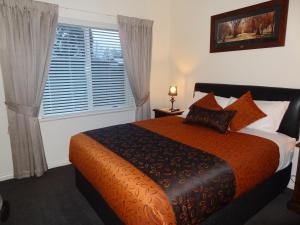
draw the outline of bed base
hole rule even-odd
[[[279,194],[285,190],[290,179],[292,165],[290,164],[288,167],[278,172],[268,179],[247,193],[236,199],[226,206],[213,214],[200,225],[241,225],[243,224],[265,206]],[[125,225],[122,222],[94,188],[75,167],[75,174],[76,186],[102,220],[105,225]]]

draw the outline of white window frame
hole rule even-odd
[[[41,104],[39,116],[39,120],[42,121],[48,121],[65,119],[72,118],[80,117],[93,116],[103,114],[117,113],[119,112],[130,111],[134,112],[136,107],[134,103],[134,99],[132,95],[131,98],[130,102],[131,103],[126,106],[115,107],[107,109],[98,109],[79,112],[75,112],[63,114],[51,115],[44,115],[43,112],[43,105]],[[81,26],[90,28],[101,29],[115,30],[118,31],[118,27],[117,24],[102,23],[90,21],[86,21],[67,18],[59,18],[59,20],[58,24],[73,26]],[[128,78],[125,70],[126,86],[127,90],[131,90],[129,83]],[[92,88],[90,86],[89,94],[93,93],[92,92]],[[87,79],[91,79],[91,76],[88,76]],[[88,82],[89,86],[90,82]],[[90,95],[89,98],[90,100]]]

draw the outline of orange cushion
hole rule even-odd
[[[267,116],[263,111],[259,109],[259,108],[255,103],[252,98],[251,92],[249,91],[246,93],[233,103],[225,108],[225,110],[236,111],[237,111],[229,126],[231,131],[237,131],[262,118]]]
[[[214,93],[210,92],[212,93],[209,93],[205,96],[197,101],[192,105],[194,105],[198,107],[212,110],[221,110],[223,109],[217,102],[215,98]]]

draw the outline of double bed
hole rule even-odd
[[[255,133],[249,129],[242,132],[229,132],[221,134],[207,128],[183,123],[183,118],[177,117],[168,117],[121,125],[89,131],[73,136],[70,145],[70,161],[74,164],[76,175],[76,183],[78,188],[106,224],[202,224],[207,225],[218,224],[227,225],[242,224],[286,188],[290,178],[292,149],[295,141],[299,137],[300,115],[300,90],[292,89],[250,86],[196,83],[194,91],[199,91],[207,93],[212,92],[219,96],[228,97],[241,97],[246,91],[251,91],[254,100],[289,101],[289,106],[281,122],[278,133],[271,134],[263,132]]]

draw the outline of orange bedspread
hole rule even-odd
[[[84,134],[79,134],[72,137],[70,145],[70,160],[74,165],[96,189],[125,224],[176,224],[176,220],[175,215],[166,195],[156,183],[131,164],[114,153],[98,142]],[[228,163],[234,172],[236,183],[235,198],[251,189],[272,175],[276,171],[279,161],[279,155],[278,146],[271,141],[263,138],[241,133],[229,132],[225,134],[220,134],[212,130],[203,127],[190,125],[182,123],[182,118],[176,117],[167,117],[158,119],[138,122],[134,124],[190,146],[211,153],[224,160]]]

